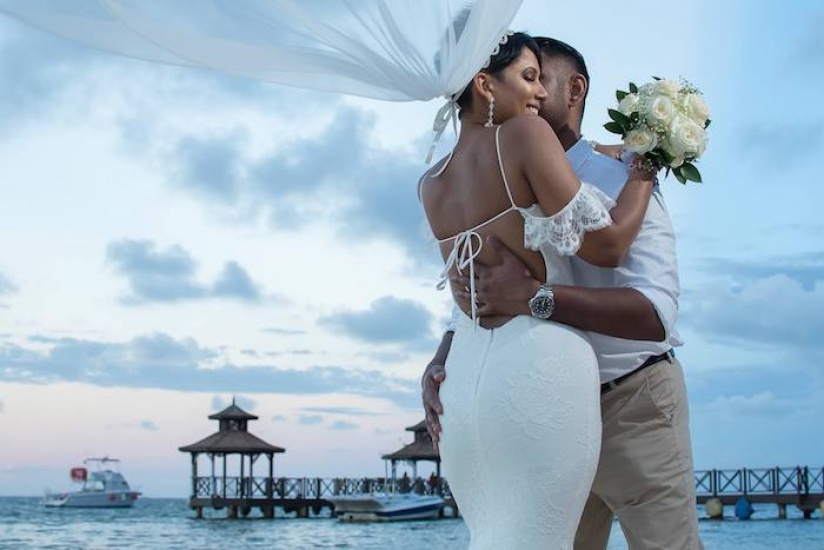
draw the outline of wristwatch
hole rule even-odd
[[[547,285],[541,285],[534,296],[528,301],[528,303],[532,316],[541,319],[549,319],[552,315],[554,311],[555,305],[554,293],[551,286]]]

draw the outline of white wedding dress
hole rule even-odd
[[[443,406],[440,452],[451,490],[471,534],[470,550],[572,550],[576,529],[593,480],[599,455],[601,423],[597,359],[584,332],[553,322],[520,315],[498,328],[484,329],[466,315],[460,314],[446,366],[447,377],[439,390]],[[465,267],[474,259],[466,256],[466,243],[481,242],[476,230],[511,211],[520,211],[525,223],[525,246],[541,251],[546,263],[548,283],[571,284],[572,280],[568,256],[578,251],[584,232],[602,228],[612,223],[608,211],[615,203],[591,185],[583,184],[573,200],[553,216],[545,217],[537,204],[525,209],[514,204],[504,170],[500,171],[511,202],[511,207],[487,222],[441,242],[454,241],[453,253],[447,259],[445,273],[454,264]],[[496,131],[499,165],[500,153]]]

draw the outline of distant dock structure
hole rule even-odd
[[[752,513],[752,504],[776,504],[779,518],[787,518],[787,505],[794,505],[801,511],[806,519],[810,519],[817,508],[824,516],[824,468],[813,469],[805,466],[752,469],[746,468],[729,470],[719,469],[696,471],[695,476],[697,503],[704,504],[707,515],[713,519],[723,519],[725,505],[735,506],[736,517],[747,520]]]
[[[405,428],[414,434],[413,442],[381,458],[392,463],[392,476],[383,478],[295,478],[275,477],[274,462],[276,454],[284,453],[286,449],[266,442],[248,431],[248,423],[259,418],[237,407],[234,401],[225,409],[208,417],[219,422],[218,431],[195,443],[181,447],[179,451],[191,454],[191,493],[188,504],[198,518],[202,518],[204,509],[225,510],[228,518],[248,517],[254,509],[258,509],[264,518],[275,518],[276,507],[286,513],[294,513],[299,517],[318,516],[324,509],[333,510],[332,503],[326,497],[359,493],[406,492],[437,494],[443,497],[455,517],[459,513],[447,480],[441,477],[440,457],[434,449],[424,422]],[[782,468],[698,470],[694,473],[698,505],[704,505],[707,516],[716,519],[724,518],[724,506],[734,506],[737,518],[746,519],[752,514],[752,504],[777,504],[779,518],[787,518],[787,505],[798,507],[808,519],[819,509],[824,517],[824,468],[798,466]],[[426,481],[419,477],[417,464],[420,460],[435,462],[436,472]],[[396,466],[399,461],[413,465],[412,479],[396,478]],[[257,463],[261,457],[266,457],[265,473]]]
[[[274,477],[274,455],[284,453],[285,449],[268,443],[248,432],[248,422],[259,418],[248,413],[236,405],[233,398],[232,404],[222,411],[211,415],[207,418],[220,422],[218,431],[200,441],[178,448],[182,452],[191,453],[192,491],[189,501],[190,508],[194,509],[198,518],[202,517],[204,508],[227,509],[227,517],[236,518],[239,513],[244,516],[250,513],[252,506],[258,506],[265,517],[274,517],[275,496]],[[268,477],[254,478],[254,465],[261,456],[266,456],[268,463]],[[208,476],[201,475],[199,469],[200,455],[207,456],[211,466]],[[239,475],[230,475],[230,462],[239,469]]]

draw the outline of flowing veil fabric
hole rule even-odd
[[[209,68],[274,83],[393,101],[426,100],[459,92],[484,63],[520,7],[521,0],[0,0],[0,12],[65,38],[113,53],[160,63]]]

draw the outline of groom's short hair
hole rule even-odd
[[[585,101],[590,87],[590,78],[584,58],[580,52],[569,44],[559,40],[547,37],[533,37],[541,52],[548,57],[559,57],[565,59],[572,65],[574,69],[584,77],[587,85],[587,91],[584,97]]]

